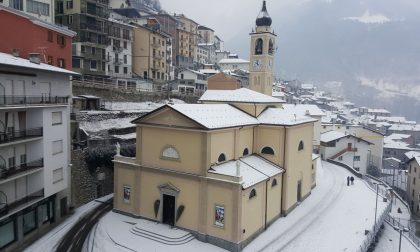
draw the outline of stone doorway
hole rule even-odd
[[[167,224],[171,226],[174,226],[175,224],[175,196],[168,195],[164,194],[163,196],[162,217],[162,223]]]

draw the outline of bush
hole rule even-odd
[[[112,163],[113,158],[116,154],[116,149],[114,145],[106,145],[108,146],[101,147],[89,148],[85,156],[85,161],[88,166],[91,173],[95,171],[97,167],[103,167],[111,169],[113,168],[113,161]],[[121,155],[128,157],[135,157],[136,149],[135,143],[128,145],[121,145]]]

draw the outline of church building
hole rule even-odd
[[[231,251],[240,251],[279,217],[286,216],[306,198],[310,195],[313,183],[312,146],[314,119],[294,113],[292,109],[281,108],[284,101],[271,96],[273,75],[272,70],[275,36],[271,31],[271,19],[268,15],[265,2],[256,23],[256,32],[251,34],[251,68],[251,76],[257,81],[251,81],[250,89],[222,90],[207,90],[197,104],[184,104],[166,105],[148,113],[133,121],[137,125],[136,140],[136,158],[129,158],[116,155],[114,161],[114,211],[135,217],[142,218],[181,228],[191,233],[199,240],[211,243]]]

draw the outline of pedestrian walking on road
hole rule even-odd
[[[351,185],[350,184],[350,177],[348,175],[347,180],[347,186]]]
[[[354,177],[352,175],[350,179],[351,181],[351,185],[354,185]]]

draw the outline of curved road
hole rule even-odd
[[[78,221],[66,235],[62,239],[57,247],[56,251],[59,252],[77,252],[81,251],[85,240],[89,234],[94,225],[98,222],[101,217],[112,209],[112,198],[92,210],[85,216]]]

